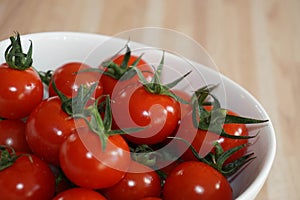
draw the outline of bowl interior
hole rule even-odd
[[[119,49],[123,48],[127,41],[126,40],[113,38],[107,36],[83,33],[61,32],[52,32],[48,33],[38,33],[21,36],[24,49],[28,48],[30,39],[33,43],[33,66],[39,70],[45,71],[50,69],[54,69],[67,62],[76,61],[84,62],[92,66],[97,66],[104,60],[115,54]],[[178,76],[192,70],[193,74],[180,84],[177,87],[186,91],[191,92],[200,87],[212,83],[218,83],[220,87],[215,90],[215,94],[219,99],[223,107],[231,109],[239,114],[244,116],[262,119],[269,119],[269,117],[261,105],[250,93],[234,82],[216,71],[199,63],[193,62],[179,55],[175,55],[169,52],[165,52],[165,60],[166,72],[162,79],[166,82],[170,82]],[[259,136],[252,141],[253,143],[249,150],[255,153],[256,159],[243,169],[243,171],[236,176],[232,177],[230,181],[234,191],[234,197],[238,199],[254,199],[263,185],[269,172],[274,159],[276,146],[274,129],[270,120],[267,124],[256,126],[248,126],[251,134],[256,134],[259,130]],[[162,50],[159,48],[148,48],[142,44],[132,42],[131,45],[133,52],[139,54],[141,51],[145,53],[144,59],[155,66],[159,63],[162,56]],[[4,52],[9,43],[8,39],[0,43],[0,63],[4,62]]]

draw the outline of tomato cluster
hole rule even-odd
[[[95,68],[80,62],[69,62],[60,66],[50,73],[39,72],[32,67],[32,45],[26,54],[22,50],[19,33],[15,37],[11,37],[11,44],[5,53],[6,62],[0,66],[0,151],[0,194],[2,199],[73,199],[109,200],[120,199],[140,200],[207,199],[233,199],[232,189],[227,178],[253,159],[252,154],[247,152],[248,139],[252,137],[248,133],[245,123],[261,123],[267,121],[241,117],[229,110],[221,108],[217,98],[212,94],[213,86],[204,86],[191,95],[172,87],[188,76],[190,72],[170,83],[164,85],[160,79],[163,68],[164,55],[156,70],[139,56],[133,55],[128,46],[124,47],[125,53],[119,53]],[[45,95],[42,91],[49,91]],[[43,77],[46,73],[48,77]]]

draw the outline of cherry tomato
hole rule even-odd
[[[92,97],[96,98],[102,95],[103,91],[103,87],[101,82],[100,81],[100,76],[98,73],[92,72],[80,72],[80,71],[88,69],[92,68],[91,67],[83,63],[77,62],[71,62],[63,65],[56,69],[53,73],[52,78],[49,84],[49,96],[53,96],[57,95],[53,88],[52,82],[54,81],[58,90],[68,97],[72,97],[77,95],[80,85],[90,86],[95,83],[98,83],[94,93]]]
[[[55,190],[55,179],[53,174],[51,170],[46,163],[34,155],[28,155],[30,154],[21,156],[10,166],[0,171],[0,189],[1,199],[10,200],[22,199],[23,200],[35,200],[40,199],[47,200],[51,200],[54,194]]]
[[[102,144],[98,136],[88,128],[78,128],[72,133],[62,145],[60,151],[60,165],[67,178],[75,184],[82,187],[93,189],[99,189],[112,186],[118,182],[124,177],[126,172],[128,169],[131,159],[128,145],[120,135],[114,135],[108,137],[105,149],[102,149]]]
[[[195,128],[192,121],[192,114],[191,112],[182,120],[176,136],[182,138],[191,143],[198,153],[203,157],[208,153],[214,151],[214,144],[216,141],[220,144],[224,151],[226,151],[234,147],[247,143],[249,141],[246,139],[236,139],[226,138],[215,133]],[[224,124],[223,127],[226,133],[233,135],[248,136],[248,130],[244,124]],[[181,156],[185,160],[197,160],[190,149],[189,150],[187,145],[180,141],[175,142],[179,145],[178,149],[180,150],[179,154],[185,153]],[[224,164],[231,162],[243,156],[246,152],[248,148],[243,148],[236,152],[227,159]],[[228,114],[236,115],[233,111],[228,111]],[[206,109],[212,109],[209,105]]]
[[[0,117],[11,119],[16,119],[23,118],[29,115],[34,108],[42,101],[43,97],[43,85],[38,73],[31,68],[24,70],[19,70],[10,68],[7,64],[1,64],[0,67]]]
[[[249,136],[249,133],[247,128],[245,124],[237,124],[231,123],[229,124],[224,124],[223,126],[223,130],[224,128],[225,132],[231,135],[240,136]],[[224,151],[226,151],[233,148],[234,147],[239,146],[243,144],[247,144],[248,143],[248,139],[234,139],[226,138],[222,136],[218,141],[219,145],[220,144]],[[243,156],[247,152],[247,148],[242,148],[227,159],[224,164],[225,165],[228,163],[232,162],[237,159]],[[232,111],[231,112],[229,109],[228,114],[233,115],[238,115]]]
[[[161,193],[161,183],[160,178],[157,173],[150,168],[142,164],[132,161],[130,164],[129,171],[121,181],[111,187],[103,190],[103,194],[110,200],[120,200],[118,199],[127,200],[138,200],[144,197],[151,196],[155,197],[159,197]]]
[[[64,112],[61,107],[61,100],[57,96],[46,99],[38,105],[30,115],[26,123],[26,129],[25,133],[27,141],[33,153],[47,162],[55,165],[59,165],[59,150],[61,145],[67,138],[71,134],[72,130],[76,128],[81,126],[85,126],[82,120],[76,120],[72,119],[69,115]]]
[[[216,170],[208,165],[201,162],[193,161],[187,161],[189,162],[184,162],[176,167],[167,178],[164,185],[163,194],[163,200],[187,200],[197,200],[202,199],[217,200],[221,199],[228,200],[232,200],[233,198],[232,189],[226,178],[220,173]]]
[[[135,127],[140,126],[146,128],[138,132],[133,133],[124,135],[125,138],[134,143],[139,144],[155,144],[161,142],[167,138],[177,127],[178,123],[180,119],[180,106],[178,102],[172,98],[166,95],[154,94],[149,92],[142,86],[131,86],[133,87],[128,87],[117,97],[113,100],[112,107],[112,111],[114,116],[114,120],[116,125],[121,128]]]
[[[163,200],[161,198],[157,197],[147,197],[139,199],[140,200]]]
[[[74,188],[67,190],[55,196],[52,200],[106,200],[106,198],[104,196],[97,192],[96,191],[84,188]]]
[[[115,95],[113,94],[118,94],[120,90],[122,90],[127,85],[134,84],[139,82],[139,79],[137,75],[133,75],[135,76],[128,78],[130,79],[124,77],[126,77],[125,73],[119,80],[108,75],[103,74],[101,77],[101,82],[103,82],[104,90],[103,94],[108,94],[111,96]],[[139,70],[141,70],[146,79],[147,80],[151,80],[153,76],[153,70],[150,65],[146,63],[143,59],[140,59],[140,60],[136,66]],[[123,60],[124,60],[125,54],[121,54],[114,58],[113,57],[113,62],[119,66],[122,64]],[[130,57],[128,63],[126,67],[130,68],[133,63],[138,59],[138,57],[134,55],[130,55]],[[101,66],[100,65],[100,69],[102,69],[107,72],[107,69]]]
[[[5,145],[13,147],[14,150],[18,152],[30,153],[31,151],[27,142],[25,138],[25,122],[21,120],[17,119],[9,119],[5,120],[0,120],[0,145]]]

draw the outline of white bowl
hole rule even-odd
[[[93,66],[98,66],[103,60],[108,58],[124,46],[126,40],[113,38],[101,35],[83,33],[65,32],[47,32],[45,33],[37,33],[26,35],[21,35],[22,43],[25,50],[29,45],[29,40],[33,41],[33,66],[40,70],[46,70],[53,69],[69,61],[81,61]],[[191,91],[208,83],[219,83],[221,86],[215,92],[224,107],[231,109],[244,116],[270,120],[269,116],[259,102],[248,92],[236,83],[213,69],[197,63],[173,55],[167,52],[165,63],[169,71],[167,76],[162,77],[166,81],[174,80],[174,75],[182,74],[190,70],[197,71],[178,87],[183,88],[187,91]],[[249,149],[256,154],[256,159],[252,162],[230,182],[233,188],[234,195],[235,199],[244,200],[254,199],[257,195],[262,187],[269,173],[275,156],[276,146],[275,133],[271,121],[266,124],[259,127],[259,135],[255,140],[254,143]],[[155,65],[159,62],[162,55],[161,49],[152,49],[148,50],[141,44],[132,42],[131,45],[136,52],[143,51],[152,52],[150,53],[145,53],[144,59]],[[0,41],[0,63],[4,62],[4,52],[9,43],[9,40]],[[258,130],[249,126],[250,134],[255,134]]]

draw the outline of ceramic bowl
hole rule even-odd
[[[166,73],[163,73],[163,81],[167,82],[175,79],[177,75],[183,74],[191,70],[193,75],[189,76],[186,80],[179,84],[177,87],[186,91],[191,92],[200,87],[206,84],[216,83],[220,85],[214,92],[219,99],[223,107],[233,110],[239,114],[244,116],[262,119],[270,119],[267,123],[258,127],[248,126],[251,135],[256,134],[259,128],[259,135],[253,140],[253,144],[248,150],[255,153],[256,159],[249,164],[237,175],[230,179],[230,183],[233,189],[234,199],[245,200],[254,199],[262,187],[270,171],[274,159],[276,147],[275,133],[270,118],[262,106],[249,92],[233,81],[226,77],[210,66],[206,66],[207,60],[211,59],[207,56],[206,61],[201,63],[197,61],[193,60],[193,56],[184,55],[172,50],[166,50],[157,43],[154,48],[149,44],[136,43],[132,38],[130,43],[133,53],[144,53],[144,59],[155,66],[159,63],[164,50],[165,56]],[[128,41],[124,38],[111,37],[97,34],[93,34],[72,32],[46,32],[24,35],[21,36],[24,49],[28,48],[30,39],[33,43],[33,66],[39,70],[45,71],[50,69],[54,69],[67,62],[75,61],[84,62],[92,66],[98,66],[101,62],[110,57],[123,47]],[[9,43],[9,40],[0,41],[0,63],[4,62],[4,52]],[[206,54],[201,57],[205,58]]]

